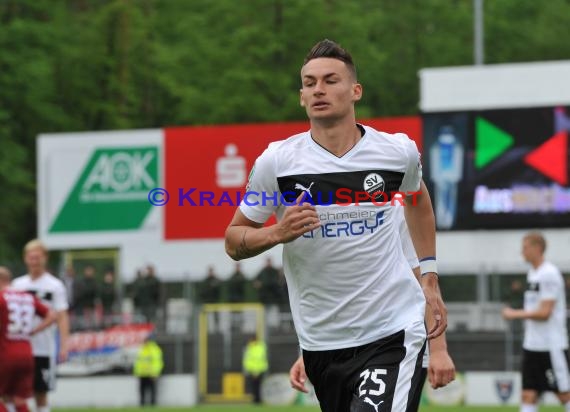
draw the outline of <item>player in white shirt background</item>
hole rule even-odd
[[[551,263],[545,260],[546,240],[540,232],[531,232],[524,237],[522,243],[522,255],[531,267],[527,275],[527,288],[525,292],[523,309],[504,308],[503,317],[508,320],[524,319],[524,330],[522,372],[522,395],[520,412],[537,412],[539,398],[542,393],[548,391],[554,392],[565,407],[565,412],[570,412],[570,380],[568,354],[568,341],[566,321],[566,304],[564,279],[558,268]]]
[[[322,410],[326,412],[377,411],[380,404],[384,410],[405,412],[421,369],[421,356],[426,337],[424,318],[426,301],[435,323],[427,337],[440,336],[447,326],[446,310],[440,295],[435,260],[435,222],[429,195],[421,179],[421,163],[415,143],[403,134],[390,135],[356,123],[354,105],[362,97],[362,86],[358,83],[352,57],[334,42],[323,40],[311,50],[302,67],[300,99],[310,121],[310,131],[271,144],[257,160],[247,190],[260,193],[288,195],[287,204],[266,202],[253,205],[242,202],[226,232],[226,250],[233,259],[238,260],[258,255],[278,244],[284,244],[283,263],[289,291],[291,309],[308,376],[314,386]],[[421,267],[421,287],[412,276],[401,247],[391,206],[374,204],[378,192],[387,193],[389,199],[396,191],[415,194],[415,206],[405,208],[406,218]],[[262,227],[274,212],[279,221],[272,226]],[[348,202],[338,196],[340,188],[350,193]],[[368,195],[367,201],[357,197],[364,190]]]
[[[35,295],[46,306],[57,313],[57,327],[54,325],[33,336],[31,341],[35,364],[34,391],[37,412],[49,412],[48,399],[48,392],[54,389],[55,379],[56,357],[61,362],[66,360],[68,354],[67,343],[69,335],[69,327],[67,294],[63,283],[57,278],[46,271],[48,251],[40,240],[32,240],[24,246],[24,260],[28,273],[13,280],[12,287],[18,290],[26,291]],[[59,346],[57,342],[57,333],[59,333]],[[58,345],[60,350],[56,353]]]

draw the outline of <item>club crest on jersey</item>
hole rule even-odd
[[[385,188],[385,184],[384,180],[380,174],[376,173],[369,173],[365,178],[363,183],[363,187],[366,192],[374,199],[372,200],[377,200],[382,197],[382,192],[383,194]]]

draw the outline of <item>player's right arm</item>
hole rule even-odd
[[[514,309],[509,307],[503,308],[503,317],[507,320],[512,320],[516,319],[527,320],[540,321],[544,322],[549,320],[554,310],[559,291],[564,288],[563,282],[560,274],[555,272],[546,272],[540,281],[539,286],[539,304],[537,308],[533,310],[521,309]]]
[[[302,203],[304,194],[301,194],[294,205],[287,206],[282,218],[278,223],[267,227],[246,217],[240,209],[237,210],[232,221],[226,231],[225,240],[226,252],[232,259],[237,260],[245,259],[258,255],[280,243],[287,243],[320,226],[320,222],[315,207],[307,203]]]
[[[226,231],[225,240],[226,252],[234,260],[246,259],[260,254],[278,244],[289,242],[299,237],[304,233],[314,229],[320,225],[315,207],[307,203],[301,205],[303,194],[291,205],[284,204],[279,198],[283,199],[277,181],[275,155],[279,143],[272,144],[262,155],[258,157],[250,174],[244,198]],[[285,207],[284,213],[278,223],[267,227],[262,226],[279,207]]]
[[[57,319],[57,312],[50,310],[47,306],[43,305],[34,295],[34,303],[36,314],[42,318],[41,323],[36,326],[31,332],[32,336],[42,331],[52,325]]]

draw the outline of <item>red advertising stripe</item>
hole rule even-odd
[[[170,199],[165,208],[165,221],[164,236],[166,240],[223,239],[225,230],[235,212],[239,199],[237,193],[244,191],[248,175],[256,159],[271,142],[284,139],[292,135],[308,130],[309,126],[308,122],[292,122],[287,123],[253,124],[218,126],[170,128],[165,129],[164,155],[165,165],[165,189],[170,193]],[[421,117],[403,117],[399,118],[373,119],[363,120],[362,123],[387,132],[404,132],[416,141],[421,151]]]

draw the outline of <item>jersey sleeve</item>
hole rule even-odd
[[[34,296],[34,303],[35,311],[36,315],[41,316],[39,317],[45,318],[47,315],[49,311],[48,307],[43,304],[38,298]]]
[[[420,188],[420,184],[422,177],[422,167],[420,154],[414,141],[405,135],[403,135],[405,138],[406,167],[404,176],[399,190],[402,192],[417,192]]]
[[[68,309],[68,304],[66,291],[62,282],[58,282],[57,286],[54,290],[54,298],[53,309],[57,312],[63,311]]]
[[[258,223],[265,223],[273,213],[278,209],[280,196],[277,181],[274,163],[274,157],[271,148],[267,148],[257,159],[250,173],[247,186],[246,191],[239,207],[241,212],[249,219]]]
[[[550,300],[556,300],[558,296],[560,290],[563,286],[560,281],[558,274],[554,271],[549,270],[549,271],[544,273],[543,277],[540,281],[539,296],[539,301]]]
[[[403,206],[395,206],[395,215],[397,219],[399,233],[402,249],[405,257],[411,269],[413,269],[419,266],[419,262],[406,222],[403,211]]]

